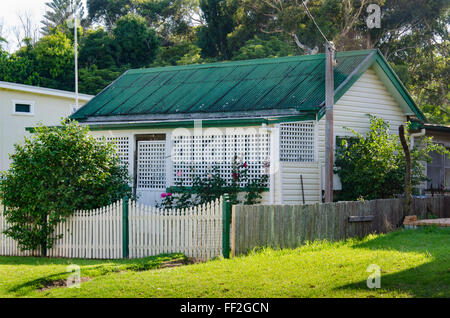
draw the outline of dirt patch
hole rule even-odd
[[[67,287],[67,279],[59,279],[61,280],[52,281],[44,283],[44,287],[43,287],[37,290],[40,292],[43,292],[54,288],[65,287]],[[80,283],[86,282],[91,280],[93,278],[87,277],[83,277],[81,278],[80,279]]]

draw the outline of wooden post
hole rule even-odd
[[[123,241],[123,258],[126,259],[129,257],[129,200],[126,196],[123,200],[122,217],[122,221]]]
[[[411,156],[410,152],[405,136],[405,130],[403,125],[399,125],[399,135],[400,139],[405,155],[406,166],[405,167],[406,171],[405,172],[405,208],[403,218],[406,216],[411,214],[412,193],[411,176]]]
[[[302,194],[303,206],[305,203],[305,197],[304,188],[303,177],[304,176],[300,175],[301,186]]]
[[[331,43],[327,43],[325,46],[326,55],[325,72],[325,79],[326,101],[325,99],[326,115],[325,140],[325,202],[333,202],[333,179],[334,149],[333,115],[334,93],[334,54],[335,50]]]
[[[230,258],[230,231],[231,209],[231,205],[228,194],[225,194],[223,198],[223,231],[222,239],[223,239],[222,243],[223,257],[226,258]]]

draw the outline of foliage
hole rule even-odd
[[[79,86],[80,91],[82,91],[87,94],[96,95],[124,72],[127,68],[117,68],[113,67],[104,69],[98,69],[95,64],[90,67],[86,67],[79,70],[79,77],[80,81]]]
[[[200,57],[201,52],[200,48],[194,44],[188,43],[182,43],[182,44],[165,47],[160,47],[156,58],[151,67],[162,66],[171,66],[193,64],[200,64],[205,60]]]
[[[117,61],[119,65],[127,63],[136,68],[147,66],[153,61],[156,55],[159,44],[159,40],[156,35],[155,31],[147,26],[145,19],[137,15],[129,14],[118,20],[113,32],[118,48]]]
[[[405,157],[398,136],[390,133],[388,123],[381,118],[370,116],[370,130],[364,135],[352,130],[354,137],[346,138],[338,138],[336,150],[335,172],[340,178],[342,185],[342,190],[339,194],[339,200],[356,200],[361,198],[365,200],[391,198],[404,192],[405,168]],[[445,148],[432,142],[432,138],[424,137],[411,151],[411,160],[412,164],[411,173],[413,187],[427,180],[422,162],[431,162],[429,153],[433,151],[446,152]]]
[[[74,52],[71,40],[67,38],[67,36],[61,32],[58,31],[44,38],[37,43],[33,50],[33,52],[36,56],[35,70],[41,78],[41,85],[47,87],[54,87],[62,89],[68,86],[72,88],[73,84],[72,76],[74,73]]]
[[[90,67],[95,65],[97,68],[102,69],[111,68],[116,66],[117,54],[117,45],[113,38],[105,31],[100,28],[95,30],[88,30],[81,39],[80,44],[79,62],[81,67]]]
[[[279,38],[280,37],[271,36],[265,39],[255,36],[255,38],[247,41],[244,46],[241,47],[238,52],[234,54],[233,60],[243,60],[265,58],[281,57],[286,56],[290,56],[295,55],[299,53],[296,47],[291,44],[284,41]]]
[[[184,186],[185,182],[181,177],[179,180],[175,186],[170,188],[168,193],[162,194],[163,200],[159,206],[165,208],[172,209],[170,208],[182,209],[209,203],[218,199],[225,194],[228,194],[232,204],[240,204],[253,205],[259,203],[262,197],[262,193],[266,190],[268,182],[268,175],[265,174],[257,178],[251,178],[248,173],[249,167],[247,163],[242,163],[234,162],[232,171],[231,182],[221,176],[220,167],[214,167],[211,172],[204,176],[197,176],[193,178],[192,187]],[[238,198],[240,193],[244,193],[243,199]],[[184,172],[179,171],[180,178]]]
[[[46,5],[48,9],[45,13],[44,18],[41,22],[44,26],[42,29],[43,34],[48,35],[51,33],[52,29],[55,29],[56,27],[64,25],[67,19],[72,15],[73,11],[77,12],[77,14],[81,19],[84,15],[84,8],[82,0],[52,0],[51,2],[47,2]],[[71,1],[74,5],[74,8],[71,7]]]
[[[229,33],[233,31],[235,24],[233,20],[233,15],[238,6],[238,1],[232,0],[200,0],[200,6],[206,25],[199,28],[198,34],[199,42],[199,46],[202,50],[202,55],[205,57],[216,57],[230,60],[232,52],[228,46],[227,39]]]
[[[127,169],[121,166],[116,151],[115,146],[104,141],[96,141],[93,137],[88,135],[88,128],[80,126],[77,122],[63,122],[60,127],[51,127],[41,126],[37,127],[33,137],[25,139],[24,144],[15,144],[15,153],[11,155],[12,162],[9,170],[3,173],[0,185],[0,199],[7,208],[5,213],[7,221],[11,226],[5,233],[18,242],[20,247],[26,250],[51,248],[56,238],[53,234],[55,226],[77,210],[89,210],[110,204],[126,196],[131,196]]]
[[[113,80],[115,75],[131,67],[148,67],[202,63],[226,60],[238,60],[314,53],[323,51],[324,39],[311,19],[300,1],[256,0],[87,0],[88,17],[82,20],[82,26],[79,30],[80,41],[79,64],[84,75],[80,80],[80,92],[85,93],[98,92]],[[339,51],[379,48],[397,72],[416,101],[431,122],[441,124],[450,124],[449,88],[449,48],[450,2],[445,0],[310,0],[305,2],[326,37],[334,42]],[[14,53],[2,53],[0,59],[0,80],[67,90],[74,90],[74,63],[68,60],[69,52],[64,48],[65,54],[48,56],[43,51],[61,50],[63,43],[60,33],[65,35],[73,49],[73,32],[64,21],[68,13],[68,0],[54,0],[48,3],[48,9],[44,18],[49,24],[43,37],[36,43],[28,39],[20,39],[24,46]],[[368,3],[381,5],[381,28],[368,29],[366,23]],[[38,56],[39,47],[44,48]],[[57,36],[50,40],[46,36]]]

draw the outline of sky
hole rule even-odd
[[[0,35],[8,40],[9,43],[3,47],[11,51],[17,50],[18,46],[15,33],[17,29],[21,24],[18,14],[28,14],[31,18],[36,30],[39,30],[42,26],[40,22],[45,14],[46,8],[45,3],[52,0],[0,0]],[[86,0],[83,1],[86,8]]]

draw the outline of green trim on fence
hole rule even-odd
[[[230,231],[231,209],[231,204],[229,200],[229,195],[225,194],[223,198],[223,233],[222,237],[223,241],[222,243],[223,255],[224,258],[230,258]]]
[[[122,212],[123,210],[122,221],[123,241],[123,258],[126,259],[129,257],[129,200],[127,196],[123,200],[123,207]]]

